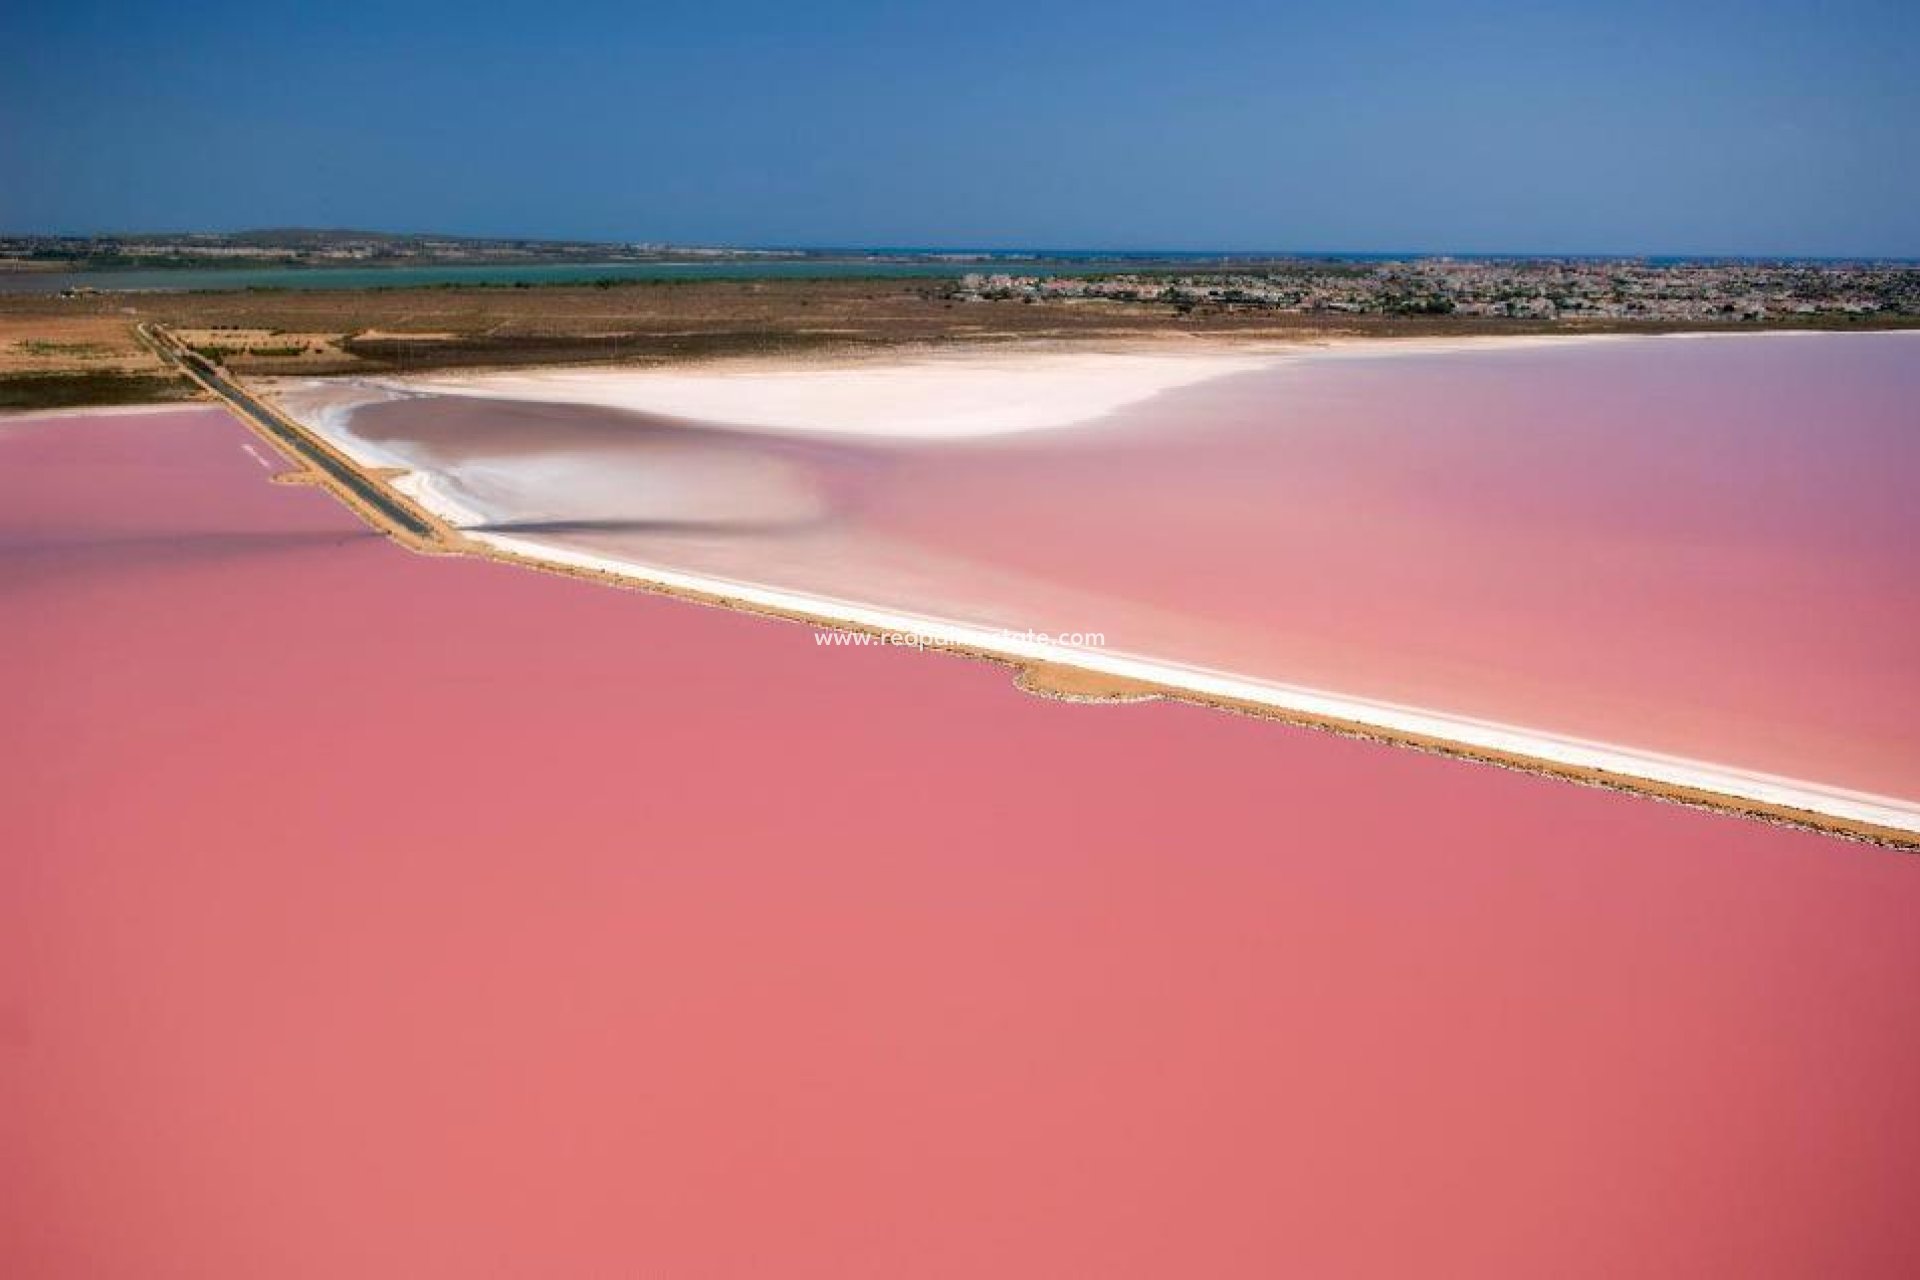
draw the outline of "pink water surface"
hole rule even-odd
[[[321,493],[269,484],[234,423],[201,411],[0,425],[0,1271],[19,1277],[580,1276],[1911,1276],[1919,1268],[1920,858],[1181,706],[1081,707],[1024,697],[997,668],[903,650],[816,648],[807,629],[472,561],[416,557],[369,535]]]
[[[356,432],[419,449],[420,464],[455,474],[479,460],[521,468],[522,489],[485,492],[481,506],[534,521],[523,533],[606,554],[1018,630],[1101,633],[1107,648],[1920,801],[1920,414],[1920,335],[1897,333],[1638,339],[1302,359],[1166,394],[1081,429],[939,446],[807,441],[596,411],[458,399],[387,404],[354,417]],[[662,491],[678,488],[672,519],[661,519]],[[564,455],[572,469],[529,467]]]

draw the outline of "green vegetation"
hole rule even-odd
[[[23,339],[18,345],[20,350],[29,354],[47,356],[98,356],[111,354],[110,349],[102,344],[82,342],[60,342],[37,339]]]
[[[207,344],[193,346],[192,350],[210,360],[221,363],[236,357],[273,358],[299,357],[307,353],[308,348],[302,345],[259,346]]]
[[[148,403],[189,399],[194,393],[193,385],[179,376],[159,374],[128,374],[109,372],[82,372],[78,373],[41,373],[0,375],[0,410],[27,410]]]

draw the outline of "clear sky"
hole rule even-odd
[[[302,225],[743,244],[1920,255],[1920,0],[1663,0],[1311,3],[785,0],[781,2],[318,4],[13,0],[0,6],[0,229],[77,231]]]

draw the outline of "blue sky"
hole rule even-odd
[[[1920,255],[1920,4],[1912,0],[1455,3],[872,3],[868,2],[625,4],[108,4],[19,0],[0,9],[0,229],[77,231],[305,225],[723,243],[1164,248]]]

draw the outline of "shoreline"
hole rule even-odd
[[[1899,834],[1905,840],[1920,844],[1920,805],[1819,784],[1385,702],[1245,677],[1166,660],[1031,640],[989,628],[726,579],[659,568],[547,545],[522,537],[462,529],[463,538],[481,543],[513,563],[533,562],[617,578],[702,602],[719,601],[784,619],[883,634],[909,634],[937,642],[927,647],[1014,663],[1089,672],[1120,682],[1128,696],[1170,696],[1228,710],[1240,710],[1427,747],[1497,763],[1536,763],[1561,776],[1590,775],[1593,782],[1644,791],[1650,783],[1677,799],[1716,797],[1758,807],[1749,816],[1802,814]],[[428,484],[412,496],[432,507],[439,494]],[[1106,701],[1095,695],[1075,700]]]
[[[35,409],[0,409],[0,427],[24,424],[30,422],[106,416],[131,416],[177,412],[189,412],[218,406],[206,399],[193,398],[139,403]]]

